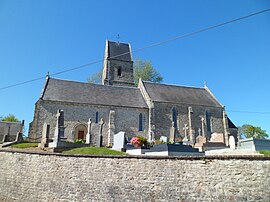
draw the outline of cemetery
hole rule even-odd
[[[159,156],[197,156],[230,155],[262,155],[257,152],[259,151],[266,150],[270,150],[270,140],[253,138],[247,139],[240,139],[237,143],[234,137],[229,135],[228,146],[226,146],[223,133],[213,133],[209,141],[204,134],[201,134],[201,129],[199,129],[197,138],[191,139],[188,138],[187,133],[188,128],[186,124],[184,127],[184,138],[180,141],[176,142],[176,131],[174,127],[174,123],[172,123],[169,138],[166,136],[161,136],[159,140],[150,142],[143,136],[136,136],[129,138],[123,130],[118,133],[113,135],[111,142],[111,146],[107,147],[108,149],[113,151],[124,152],[128,155]],[[56,114],[55,120],[54,137],[52,138],[49,136],[51,128],[49,124],[44,123],[41,141],[38,145],[38,148],[44,151],[61,153],[61,152],[76,148],[93,147],[102,148],[100,147],[105,147],[103,138],[105,131],[103,130],[104,122],[103,118],[100,119],[99,123],[98,137],[93,142],[92,126],[92,122],[89,117],[86,138],[85,140],[81,139],[73,141],[67,140],[65,133],[65,126],[64,111],[59,109]],[[18,131],[15,141],[4,141],[1,147],[7,147],[18,143],[23,142],[22,133]],[[121,155],[123,153],[117,153]]]
[[[23,138],[23,123],[0,123],[0,163],[0,185],[0,201],[12,201],[16,200],[27,201],[90,201],[153,201],[187,201],[265,201],[270,198],[270,194],[265,189],[269,184],[270,157],[261,151],[270,150],[270,140],[253,138],[241,140],[239,135],[238,130],[227,115],[225,108],[217,99],[206,85],[202,87],[190,87],[167,84],[158,84],[140,80],[137,87],[134,82],[133,65],[130,45],[118,42],[106,41],[105,56],[102,79],[102,85],[51,78],[48,74],[42,92],[35,106],[33,121],[29,125],[29,133],[27,138]]]

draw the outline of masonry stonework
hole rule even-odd
[[[123,131],[130,137],[140,135],[147,137],[150,142],[157,140],[162,136],[170,137],[170,128],[173,126],[176,130],[176,141],[181,141],[186,131],[188,135],[187,139],[193,144],[195,139],[200,134],[204,134],[209,141],[212,133],[223,133],[225,137],[225,143],[228,147],[229,132],[233,132],[236,139],[237,133],[237,127],[230,121],[225,112],[224,106],[218,101],[206,85],[202,88],[194,87],[179,86],[168,84],[160,84],[139,80],[138,88],[134,86],[133,64],[130,44],[106,41],[102,80],[103,85],[81,82],[63,80],[51,78],[47,76],[45,84],[40,97],[36,104],[33,122],[30,125],[29,136],[29,140],[40,141],[43,123],[51,124],[52,134],[55,126],[55,116],[58,109],[64,110],[65,116],[65,137],[69,140],[74,140],[78,137],[86,136],[87,121],[90,117],[93,121],[93,139],[94,143],[98,132],[98,122],[102,117],[105,122],[104,126],[103,145],[113,145],[112,141],[108,141],[108,134],[111,134],[113,127],[115,133]],[[109,115],[110,111],[115,111],[115,121],[109,132]],[[143,118],[142,124],[144,128],[139,127],[139,116]],[[98,121],[96,118],[98,112]]]
[[[59,155],[14,153],[0,151],[0,162],[6,162],[0,164],[0,201],[114,201],[217,201],[249,201],[264,202],[269,201],[270,193],[268,187],[270,183],[270,159],[241,159],[199,158],[177,158],[109,157],[69,156]]]
[[[93,121],[92,126],[93,142],[95,142],[98,135],[99,129],[98,123],[95,122],[96,118],[96,114],[98,111],[98,122],[102,117],[105,122],[103,132],[104,130],[104,136],[103,141],[106,146],[108,139],[107,134],[108,136],[109,125],[108,127],[110,110],[115,111],[115,134],[121,131],[125,131],[128,137],[131,137],[137,135],[141,135],[146,136],[148,128],[148,114],[148,109],[121,107],[103,106],[99,105],[80,104],[68,103],[49,101],[41,101],[39,104],[39,113],[35,119],[37,120],[36,127],[36,138],[39,139],[42,134],[42,127],[45,122],[51,125],[50,137],[52,138],[54,134],[54,129],[56,125],[56,119],[55,114],[59,108],[65,112],[65,137],[69,140],[75,140],[75,132],[76,126],[83,125],[87,128],[87,123],[90,117]],[[139,114],[141,113],[145,116],[144,123],[144,127],[143,131],[139,131]]]
[[[171,126],[173,121],[172,116],[172,110],[174,106],[177,113],[177,137],[184,137],[184,126],[186,123],[189,127],[188,112],[188,107],[191,106],[193,111],[191,119],[195,137],[199,135],[198,132],[199,128],[202,129],[202,123],[201,118],[203,117],[206,121],[206,110],[209,113],[211,122],[209,130],[212,130],[207,133],[206,134],[207,139],[210,139],[211,133],[224,133],[224,128],[223,124],[222,117],[223,108],[200,106],[195,106],[183,104],[162,103],[154,102],[154,120],[156,128],[155,134],[155,138],[159,139],[161,135],[169,136]],[[207,125],[205,125],[206,130],[207,132]]]

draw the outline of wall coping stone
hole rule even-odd
[[[16,153],[25,154],[55,156],[65,157],[84,158],[108,158],[129,159],[139,159],[160,160],[247,160],[251,161],[256,160],[266,161],[270,161],[270,156],[248,155],[229,155],[223,156],[219,155],[213,156],[145,156],[139,155],[135,156],[135,155],[130,156],[112,155],[99,155],[79,154],[70,154],[56,153],[52,153],[41,151],[25,151],[18,149],[0,149],[0,152],[9,153]]]

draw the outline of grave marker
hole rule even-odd
[[[88,125],[88,129],[86,137],[86,144],[91,144],[92,142],[91,128],[92,124],[91,118],[89,118]]]
[[[114,143],[112,148],[114,149],[121,150],[123,147],[124,149],[125,141],[125,132],[122,132],[122,131],[114,135],[114,139],[113,141]]]
[[[99,134],[97,140],[97,145],[95,146],[100,147],[102,146],[103,136],[102,134],[104,122],[102,118],[101,119],[99,123]]]

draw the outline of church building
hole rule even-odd
[[[113,135],[123,130],[129,138],[137,135],[141,135],[145,137],[150,141],[157,140],[162,136],[167,136],[169,139],[171,128],[174,128],[176,137],[180,140],[183,139],[194,141],[197,136],[201,135],[209,139],[213,133],[223,133],[225,145],[228,145],[228,141],[229,135],[237,136],[237,129],[227,116],[224,107],[216,98],[206,85],[203,87],[191,87],[154,83],[140,80],[137,88],[134,84],[132,53],[130,45],[118,42],[106,41],[105,54],[103,67],[102,84],[96,84],[58,79],[47,76],[45,84],[41,94],[35,105],[34,120],[30,123],[29,134],[30,139],[40,140],[44,122],[51,126],[50,137],[53,138],[54,130],[56,123],[56,114],[59,108],[64,111],[65,136],[68,140],[85,139],[87,132],[87,123],[90,118],[92,122],[91,134],[93,135],[93,143],[96,141],[99,130],[99,122],[102,117],[104,122],[103,133],[103,146],[113,145]]]

